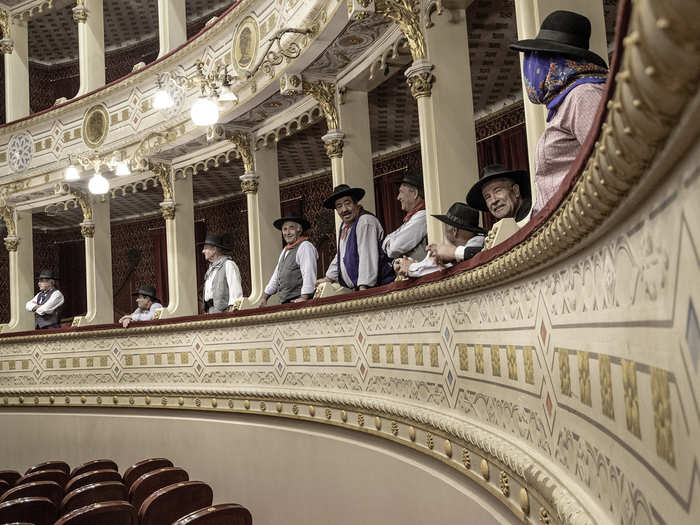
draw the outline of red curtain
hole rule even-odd
[[[84,238],[78,240],[58,243],[59,266],[58,264],[59,280],[58,287],[64,293],[64,304],[61,310],[61,318],[69,318],[83,314],[87,311],[85,255]]]
[[[399,182],[406,173],[406,168],[401,168],[396,170],[383,174],[374,178],[375,202],[376,214],[385,231],[387,234],[396,230],[402,223],[404,214],[396,197],[398,193]]]
[[[151,241],[153,249],[154,266],[155,276],[155,284],[159,299],[165,307],[169,304],[168,276],[167,253],[167,244],[166,240],[165,227],[158,227],[150,230]]]

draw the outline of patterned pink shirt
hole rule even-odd
[[[605,84],[601,83],[586,83],[577,86],[567,95],[546,127],[536,146],[535,173],[536,197],[532,211],[533,215],[543,208],[556,192],[569,170],[588,134],[595,118],[599,104],[603,95]]]

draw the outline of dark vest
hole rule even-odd
[[[56,328],[60,326],[60,308],[57,308],[53,313],[49,314],[40,315],[35,312],[34,314],[35,318],[35,329],[41,329]],[[41,306],[46,303],[53,293],[58,291],[53,287],[45,292],[39,292],[37,299],[37,304]]]
[[[287,251],[289,252],[286,255],[278,264],[278,297],[281,303],[285,303],[300,296],[303,283],[303,277],[299,266],[296,260],[296,254],[302,243]]]
[[[360,217],[365,214],[369,214],[376,218],[373,214],[363,209],[350,227],[346,243],[345,254],[342,260],[351,282],[347,284],[344,280],[340,264],[341,257],[340,250],[340,241],[343,225],[341,224],[338,236],[337,249],[338,271],[338,282],[345,287],[354,289],[359,288],[357,284],[359,263],[359,256],[357,242],[356,227]],[[377,239],[378,247],[379,259],[377,281],[372,286],[380,286],[393,282],[395,277],[392,262],[381,247],[382,239]]]

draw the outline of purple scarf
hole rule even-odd
[[[547,123],[554,115],[558,107],[573,88],[583,83],[602,83],[606,81],[608,72],[606,68],[582,59],[569,58],[561,55],[528,51],[524,53],[523,68],[527,93],[530,101],[535,104],[545,104],[548,110]]]

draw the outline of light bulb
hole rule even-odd
[[[214,124],[218,121],[219,115],[219,108],[215,101],[205,97],[199,97],[193,105],[191,109],[191,118],[195,125],[200,126],[209,126]]]
[[[224,101],[237,102],[238,98],[229,85],[224,85],[221,89],[220,94],[218,98],[219,101]]]
[[[88,184],[88,190],[93,194],[99,195],[106,194],[109,190],[109,181],[97,171],[90,180]]]
[[[64,177],[66,181],[75,181],[80,180],[80,173],[77,167],[73,165],[69,165],[65,171],[65,173]]]
[[[153,105],[156,110],[164,110],[169,108],[174,105],[174,101],[171,95],[166,91],[162,89],[158,90],[154,97]]]
[[[118,176],[126,176],[131,174],[131,171],[127,162],[125,161],[121,161],[116,164],[115,175]]]

